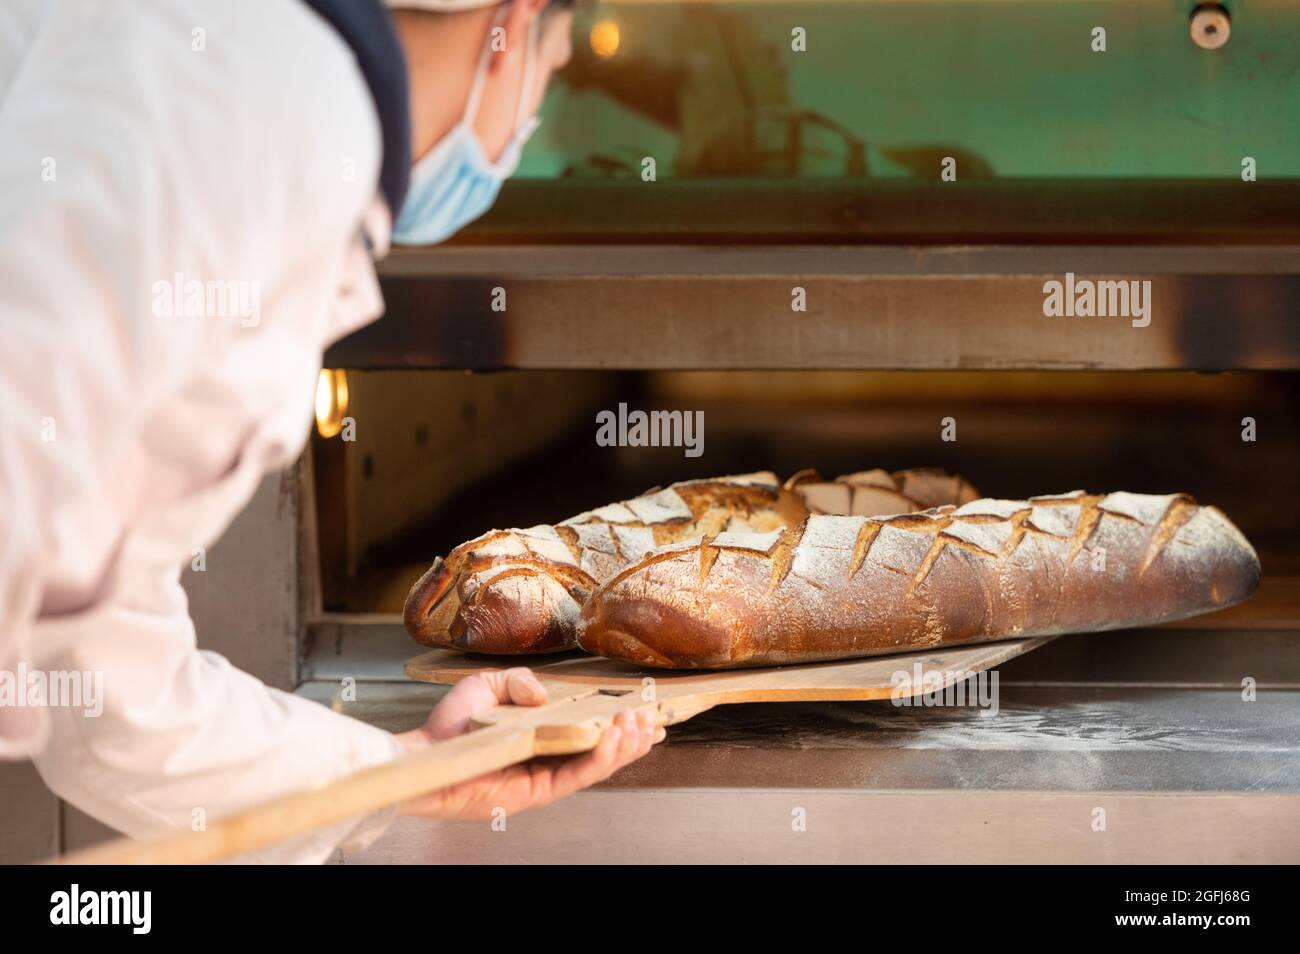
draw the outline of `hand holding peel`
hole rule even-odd
[[[399,806],[399,814],[468,820],[488,820],[497,809],[511,814],[545,805],[602,780],[646,753],[665,737],[665,729],[655,726],[651,711],[620,711],[593,751],[561,760],[545,759],[519,764],[408,800]],[[424,727],[395,735],[402,747],[409,752],[465,733],[476,716],[499,704],[542,706],[547,700],[546,690],[529,669],[520,667],[477,674],[460,681],[432,711]]]

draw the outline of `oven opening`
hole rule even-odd
[[[1242,605],[1170,626],[1271,628],[1300,622],[1300,514],[1289,475],[1300,471],[1300,383],[1293,372],[800,372],[386,371],[351,371],[346,376],[353,438],[315,436],[312,445],[321,611],[327,614],[374,614],[396,620],[411,585],[437,557],[487,530],[547,524],[681,480],[771,469],[781,478],[811,467],[827,478],[873,468],[939,467],[966,476],[985,497],[1016,498],[1070,491],[1186,492],[1223,510],[1253,542],[1265,575],[1258,594]],[[677,446],[632,446],[636,412],[679,412],[669,433]]]

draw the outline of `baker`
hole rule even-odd
[[[104,674],[97,717],[75,705],[0,705],[0,757],[30,757],[54,792],[103,822],[136,837],[179,828],[345,775],[466,730],[472,715],[499,703],[542,704],[546,693],[528,669],[518,668],[459,682],[418,730],[394,735],[267,686],[215,654],[199,650],[180,580],[181,565],[218,538],[266,473],[289,465],[304,448],[323,351],[330,343],[378,317],[384,308],[372,263],[397,242],[438,243],[486,210],[517,162],[551,75],[568,57],[572,12],[565,0],[386,0],[303,0],[86,2],[77,0],[8,0],[0,10],[0,646],[0,669]],[[518,766],[281,844],[258,855],[265,861],[323,861],[338,845],[364,846],[397,811],[473,820],[535,807],[598,781],[646,752],[663,731],[625,711],[591,752],[559,764]],[[247,289],[250,294],[198,296],[230,307],[156,308],[176,275],[203,288]],[[242,305],[256,294],[257,320]]]

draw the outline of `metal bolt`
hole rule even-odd
[[[1194,43],[1202,49],[1209,50],[1219,49],[1228,42],[1231,32],[1230,14],[1219,4],[1202,4],[1194,9],[1190,21],[1190,35]]]

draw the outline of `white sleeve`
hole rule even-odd
[[[380,136],[368,93],[347,48],[301,4],[277,0],[250,17],[242,4],[177,3],[57,6],[0,94],[0,568],[0,670],[23,664],[102,675],[103,711],[87,719],[76,709],[36,709],[50,736],[36,763],[53,790],[96,817],[134,836],[182,827],[394,757],[391,735],[269,687],[198,648],[176,567],[216,538],[252,493],[260,474],[300,446],[309,424],[315,372],[361,215],[374,196]],[[257,316],[228,306],[193,315],[158,307],[156,287],[188,288],[191,281],[218,291],[232,284],[257,290]],[[42,741],[28,710],[0,707],[0,757],[26,754]],[[352,829],[343,825],[268,853],[273,860],[318,861]],[[190,44],[196,23],[213,39],[201,53]]]
[[[395,737],[308,700],[267,687],[214,653],[198,650],[178,574],[155,580],[156,595],[133,606],[105,604],[65,620],[42,621],[37,628],[38,665],[45,670],[81,675],[81,707],[50,708],[51,743],[33,761],[51,789],[78,808],[127,834],[140,837],[172,829],[192,830],[200,838],[206,822],[294,790],[316,787],[332,779],[397,756]],[[380,827],[369,823],[361,832],[356,819],[261,851],[252,860],[276,862],[321,862],[347,837],[374,837]],[[141,578],[134,590],[144,596]]]

